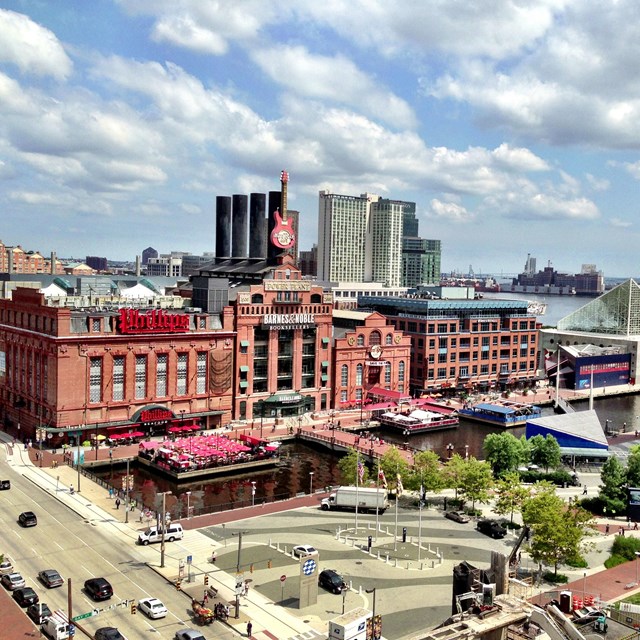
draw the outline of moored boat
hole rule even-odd
[[[453,413],[448,414],[420,409],[416,409],[407,413],[384,412],[376,418],[379,422],[381,426],[388,427],[411,434],[444,429],[456,428],[459,423],[458,417]]]
[[[458,410],[459,415],[466,419],[498,426],[509,427],[524,426],[528,420],[538,418],[542,415],[541,408],[535,405],[524,403],[505,400],[503,401],[496,401],[489,403],[480,403],[472,405],[468,405]]]

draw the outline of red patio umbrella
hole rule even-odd
[[[138,431],[134,431],[127,434],[130,437],[143,437],[145,434],[142,432]]]

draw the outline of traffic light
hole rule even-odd
[[[206,575],[204,577],[204,586],[208,586],[209,582],[209,577],[210,576]]]
[[[181,589],[181,581],[179,580],[177,580],[175,584],[177,590],[180,591]]]
[[[137,613],[137,609],[135,601],[130,604],[130,611],[131,615],[135,615]]]

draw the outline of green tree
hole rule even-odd
[[[525,500],[522,509],[523,522],[531,528],[533,535],[529,550],[531,556],[537,563],[553,566],[556,575],[559,564],[581,556],[583,542],[589,527],[594,525],[590,514],[576,505],[567,505],[555,492],[555,486],[545,481],[534,485],[531,497]]]
[[[400,453],[396,446],[391,446],[380,459],[380,466],[384,473],[390,488],[397,488],[397,477],[400,475],[403,485],[406,483],[409,477],[409,466],[406,460]]]
[[[561,450],[556,438],[550,434],[545,437],[539,435],[533,436],[529,441],[530,459],[532,463],[544,468],[546,473],[551,468],[556,468],[560,466],[561,458]]]
[[[635,445],[630,449],[630,453],[627,460],[626,481],[628,487],[640,487],[640,445]]]
[[[602,466],[601,477],[601,484],[599,492],[599,498],[608,512],[614,515],[625,511],[627,494],[626,485],[626,472],[624,467],[616,456],[610,456]]]
[[[443,476],[446,487],[455,489],[455,497],[457,500],[459,490],[461,486],[466,462],[459,454],[455,454],[444,464],[443,471]]]
[[[484,440],[483,447],[486,461],[490,464],[496,477],[499,477],[510,471],[515,471],[522,464],[528,461],[528,449],[525,438],[518,439],[511,432],[502,432],[504,433],[490,434]]]
[[[491,496],[490,492],[494,483],[492,469],[488,462],[484,461],[480,461],[473,457],[469,457],[464,463],[460,480],[460,492],[463,498],[472,501],[472,507],[475,511],[475,506],[476,502],[487,503]]]
[[[518,472],[508,472],[496,482],[496,497],[493,510],[497,515],[510,515],[510,521],[513,522],[513,516],[516,511],[520,511],[526,499],[530,498],[531,492],[530,488],[522,485]]]
[[[410,477],[408,486],[413,489],[418,490],[422,484],[425,491],[432,491],[436,492],[440,490],[446,485],[442,473],[442,467],[439,456],[434,451],[426,450],[415,454],[414,459],[413,472]]]
[[[362,456],[358,456],[358,452],[354,449],[350,448],[347,454],[339,460],[338,467],[340,468],[342,480],[345,485],[356,485],[357,466],[358,460],[364,465],[364,473],[362,483],[359,479],[357,484],[364,485],[368,482],[369,472],[367,467],[364,463]]]

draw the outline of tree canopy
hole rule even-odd
[[[442,466],[438,454],[430,450],[426,450],[415,453],[413,472],[407,484],[407,487],[418,490],[422,485],[425,491],[438,491],[445,487],[445,481],[442,472]]]
[[[358,460],[363,464],[363,474],[362,481],[358,480],[358,484],[362,485],[368,482],[369,474],[369,470],[365,464],[362,456],[358,456],[358,452],[354,449],[350,448],[347,454],[339,460],[338,465],[340,469],[343,483],[346,485],[356,485],[357,466]]]
[[[528,462],[528,448],[526,440],[524,436],[519,439],[509,432],[503,432],[501,433],[490,434],[484,439],[483,447],[486,461],[490,464],[496,477],[502,477],[506,472],[515,471],[521,464]]]
[[[545,481],[534,485],[532,495],[524,501],[522,508],[522,516],[524,524],[532,528],[533,535],[529,550],[531,556],[536,562],[553,566],[556,574],[560,563],[580,557],[583,543],[588,527],[592,525],[592,519],[590,514],[576,505],[567,505],[555,492],[555,486]]]
[[[601,475],[601,483],[599,491],[599,498],[607,512],[613,515],[624,513],[626,508],[627,494],[627,473],[624,467],[616,456],[610,456],[602,466]]]
[[[496,482],[496,497],[493,510],[497,515],[509,515],[512,523],[514,513],[520,511],[526,499],[530,498],[531,492],[530,487],[522,486],[518,472],[508,472]]]
[[[463,460],[461,476],[459,482],[459,490],[463,498],[472,501],[472,507],[475,511],[475,506],[476,502],[487,503],[491,496],[490,492],[494,483],[492,471],[488,462],[484,461],[480,461],[473,457]]]
[[[530,462],[544,468],[547,473],[550,468],[557,468],[561,462],[561,449],[556,438],[549,433],[545,438],[541,435],[536,435],[528,440]]]

